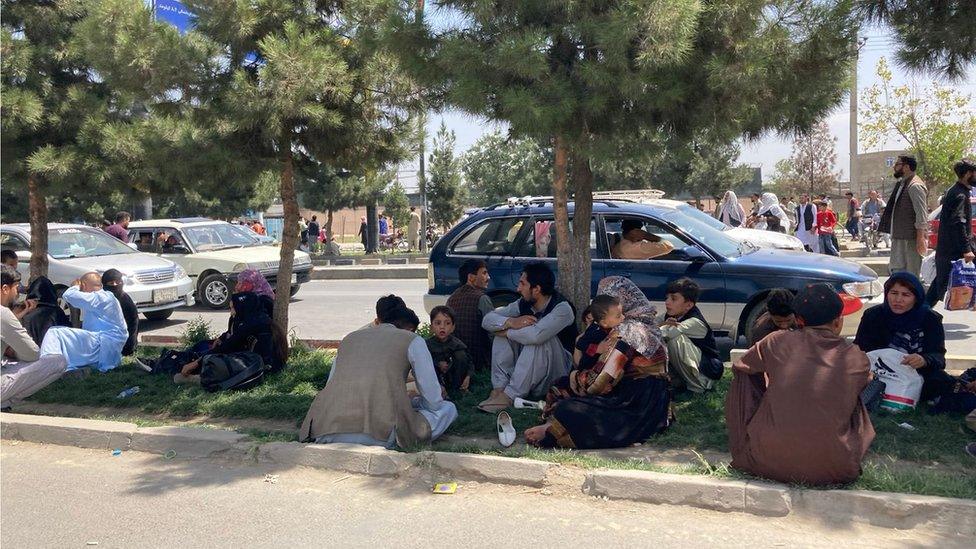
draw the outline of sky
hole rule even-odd
[[[869,28],[862,30],[861,37],[867,39],[862,47],[858,65],[858,88],[861,94],[879,80],[875,73],[878,62],[882,57],[886,58],[893,73],[893,85],[898,86],[908,83],[921,89],[932,86],[934,81],[931,75],[912,75],[897,65],[894,59],[894,44],[885,29]],[[431,112],[428,116],[428,148],[442,121],[456,134],[455,151],[463,154],[481,135],[495,131],[504,131],[504,127],[458,111],[447,111],[439,113]],[[791,155],[792,139],[773,134],[757,141],[742,144],[739,162],[762,168],[763,178],[767,180],[771,177],[777,162]],[[825,118],[832,134],[836,139],[837,167],[843,181],[848,179],[850,157],[849,150],[849,101],[845,100],[843,104]],[[976,110],[976,69],[972,69],[967,80],[942,84],[957,89],[964,94],[970,96],[970,105]],[[416,161],[400,166],[399,175],[401,182],[408,191],[416,187]],[[868,150],[859,147],[860,154],[876,150],[904,148],[905,144],[891,140],[886,146]]]

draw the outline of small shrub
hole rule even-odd
[[[429,323],[423,323],[417,328],[416,334],[424,339],[428,338],[432,335],[431,326]]]
[[[211,327],[210,322],[199,316],[187,323],[184,329],[179,336],[179,344],[181,348],[187,348],[193,346],[201,341],[215,339],[211,331]]]

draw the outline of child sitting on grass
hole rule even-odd
[[[429,350],[442,387],[448,394],[455,395],[459,392],[467,392],[470,382],[471,360],[468,354],[466,345],[453,334],[455,327],[455,315],[452,309],[446,306],[437,306],[431,310],[430,315],[432,335],[426,341]]]
[[[667,345],[672,384],[679,386],[683,385],[689,390],[696,393],[702,393],[712,388],[715,380],[721,379],[724,367],[719,357],[715,340],[710,326],[696,305],[701,289],[695,282],[687,278],[681,278],[670,283],[667,288],[665,301],[666,315],[660,328]]]

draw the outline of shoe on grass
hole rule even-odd
[[[145,363],[137,357],[133,357],[133,363],[136,368],[143,370],[149,373],[152,373],[153,367]]]

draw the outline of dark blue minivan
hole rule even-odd
[[[861,298],[865,306],[882,302],[882,287],[876,274],[864,265],[836,257],[800,251],[761,249],[727,235],[701,212],[683,202],[661,199],[638,202],[622,200],[595,200],[590,228],[590,242],[592,262],[592,290],[595,294],[599,280],[605,276],[620,275],[632,279],[662,313],[667,283],[681,277],[690,277],[702,287],[699,307],[714,330],[732,336],[747,335],[746,330],[763,311],[766,297],[772,288],[782,287],[797,291],[808,283],[826,282],[840,291]],[[473,212],[439,240],[432,249],[428,269],[429,292],[425,297],[426,309],[442,304],[458,286],[457,269],[466,258],[485,259],[491,278],[488,293],[498,306],[517,299],[516,287],[523,266],[529,262],[545,261],[556,272],[556,237],[551,199],[495,205]],[[672,243],[675,249],[667,255],[647,260],[614,259],[609,252],[620,238],[621,224],[624,219],[640,220],[646,231]],[[853,334],[856,329],[860,312],[845,318],[845,334]]]

